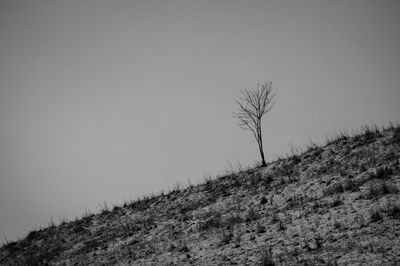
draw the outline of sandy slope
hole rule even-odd
[[[32,232],[25,239],[3,246],[0,250],[0,265],[40,264],[66,265],[282,265],[400,265],[400,127],[393,127],[380,132],[368,130],[354,137],[339,136],[324,147],[310,147],[306,152],[270,163],[267,167],[244,170],[222,176],[199,185],[127,203],[95,215],[85,215],[82,219]]]

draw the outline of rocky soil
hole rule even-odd
[[[400,126],[393,126],[383,130],[365,129],[363,133],[350,137],[342,133],[322,147],[311,145],[303,152],[269,163],[267,167],[238,170],[216,178],[206,180],[201,184],[160,194],[129,202],[111,209],[105,208],[99,214],[86,214],[80,219],[31,232],[24,239],[6,244],[0,248],[0,265],[7,265],[400,265]]]

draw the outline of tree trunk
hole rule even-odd
[[[267,166],[265,159],[264,153],[263,150],[263,146],[261,133],[261,129],[260,127],[258,134],[259,135],[258,138],[259,138],[258,143],[260,153],[262,161],[261,164],[262,162],[262,167]]]
[[[264,153],[262,147],[260,147],[260,151],[262,162],[262,166],[264,166],[262,167],[267,166],[265,159]]]

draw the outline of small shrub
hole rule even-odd
[[[283,177],[285,176],[289,177],[291,174],[293,170],[292,167],[293,169],[292,165],[291,165],[286,162],[278,169],[277,168],[275,175]]]
[[[359,190],[359,186],[358,185],[355,181],[350,179],[346,179],[343,183],[342,186],[344,191],[349,191],[354,192]]]
[[[354,137],[354,141],[357,142],[359,142],[359,144],[366,144],[370,143],[375,140],[375,138],[382,136],[382,135],[377,126],[373,127],[365,126],[362,129],[363,131],[364,132]]]
[[[385,182],[384,184],[386,192],[387,191],[389,192],[387,193],[393,194],[398,193],[398,190],[396,184],[392,182]]]
[[[39,232],[37,231],[32,231],[26,236],[25,240],[28,241],[32,241],[38,237],[39,236]]]
[[[264,197],[266,196],[262,196],[260,200],[260,204],[263,205],[267,203],[269,201]]]
[[[365,164],[361,164],[363,165],[360,165],[359,170],[360,173],[366,172],[367,170],[367,168]]]
[[[387,212],[388,216],[398,218],[400,217],[400,206],[397,204],[390,204],[387,208]]]
[[[143,211],[149,208],[150,202],[150,198],[145,196],[146,197],[142,197],[144,198],[129,201],[127,204],[125,204],[123,205],[133,210],[139,211]],[[171,193],[167,195],[169,197],[173,194]]]
[[[255,230],[257,234],[265,233],[266,231],[265,227],[259,222],[257,222],[256,225],[256,230]]]
[[[326,196],[332,195],[340,193],[343,193],[344,191],[343,185],[340,183],[335,183],[329,186],[325,189],[324,194]]]
[[[186,203],[181,205],[180,208],[180,213],[182,214],[186,214],[186,213],[197,209],[201,207],[205,206],[205,204],[208,204],[208,199],[199,199],[197,200],[187,201]]]
[[[286,230],[286,224],[280,219],[278,224],[279,226],[278,227],[278,231],[282,231]]]
[[[240,247],[241,239],[241,235],[239,234],[235,236],[233,242],[234,240],[235,248],[236,248]]]
[[[209,217],[204,221],[199,224],[198,228],[200,232],[203,231],[208,231],[212,229],[212,228],[216,228],[220,227],[222,223],[221,220],[221,213],[216,211],[212,211],[209,213],[211,213]]]
[[[176,246],[172,243],[170,243],[167,248],[167,252],[171,252],[175,250],[176,248]]]
[[[65,249],[64,245],[59,241],[58,240],[46,249],[40,249],[36,247],[32,248],[28,253],[24,254],[24,263],[20,263],[16,265],[50,265],[50,262],[55,258],[59,256]]]
[[[302,205],[309,201],[311,201],[310,200],[309,196],[300,194],[296,194],[298,195],[293,195],[288,198],[287,203],[287,207],[290,208],[291,208]]]
[[[185,244],[184,245],[180,245],[182,246],[177,250],[180,252],[185,253],[190,251],[189,247]]]
[[[377,197],[381,195],[390,194],[394,194],[398,192],[398,190],[396,186],[397,185],[391,182],[385,181],[383,182],[372,182],[369,184],[367,198],[372,198]]]
[[[182,241],[177,242],[179,243],[170,243],[167,248],[167,251],[170,252],[175,251],[175,250],[180,252],[185,253],[190,251],[189,247]]]
[[[18,243],[16,242],[11,242],[6,239],[5,240],[5,244],[0,248],[3,248],[9,252],[9,254],[12,254],[18,251],[19,250],[18,247]]]
[[[326,264],[326,266],[338,266],[338,264],[337,259],[334,259],[330,258]]]
[[[271,224],[274,224],[280,221],[280,217],[279,217],[278,213],[275,212],[272,216],[271,219]]]
[[[249,179],[250,185],[249,183],[250,188],[254,188],[259,186],[259,184],[262,180],[261,174],[252,174]]]
[[[263,187],[266,189],[269,189],[271,184],[273,180],[272,176],[271,175],[267,175],[267,176],[263,178],[261,182]]]
[[[391,151],[384,156],[385,161],[391,162],[392,161],[396,159],[396,155],[394,151],[393,150]]]
[[[331,207],[335,207],[343,205],[343,200],[338,194],[337,196],[333,198],[333,200],[331,204]]]
[[[291,158],[291,159],[293,163],[293,164],[297,164],[302,161],[301,160],[301,159],[299,155],[293,155]]]
[[[399,144],[400,144],[400,127],[397,127],[394,132],[393,139],[394,143]]]
[[[220,239],[220,246],[225,245],[230,243],[234,236],[232,232],[229,230],[227,233],[224,229],[223,231]]]
[[[281,219],[277,212],[276,212],[272,215],[271,220],[271,224],[275,224],[278,223],[278,231],[286,230],[286,226],[285,221]]]
[[[365,224],[367,224],[365,219],[363,215],[358,213],[357,214],[355,218],[355,222],[358,224],[359,228],[361,228],[365,226],[367,225]]]
[[[372,210],[370,214],[370,218],[371,222],[376,222],[381,220],[382,218],[382,216],[379,210],[375,209],[376,210]]]
[[[323,246],[323,238],[319,233],[318,235],[314,237],[315,242],[316,244],[316,248],[319,249]]]
[[[375,178],[380,179],[386,179],[390,178],[390,177],[393,173],[392,169],[387,167],[379,167],[377,170],[375,175],[374,176]]]
[[[275,266],[275,263],[272,256],[272,249],[268,247],[263,251],[263,253],[262,254],[260,266]]]
[[[253,208],[250,208],[247,213],[245,220],[247,222],[251,222],[251,221],[259,219],[260,217],[254,210]]]
[[[235,225],[243,222],[243,220],[241,216],[240,217],[237,213],[232,215],[231,215],[227,217],[224,223],[224,226],[227,227],[231,227]]]
[[[364,138],[365,137],[367,141],[372,139],[377,135],[379,134],[379,130],[376,128],[375,127],[375,131],[369,127],[367,125],[364,130],[365,130],[364,134]]]
[[[335,229],[339,229],[343,226],[342,225],[339,221],[335,220],[333,224],[333,225]]]

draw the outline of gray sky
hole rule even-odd
[[[289,150],[290,143],[301,146],[311,139],[322,142],[326,135],[333,135],[343,129],[355,129],[367,123],[385,124],[400,121],[400,52],[400,1],[186,1],[21,1],[0,1],[0,233],[10,239],[14,239],[47,224],[51,217],[57,222],[62,218],[71,219],[82,214],[84,210],[97,211],[101,202],[117,203],[174,186],[177,181],[197,183],[207,174],[214,176],[229,167],[229,163],[253,164],[259,157],[257,146],[251,135],[237,126],[232,114],[235,109],[233,98],[240,95],[240,90],[253,88],[259,82],[272,80],[276,104],[263,120],[265,152],[269,160]]]

